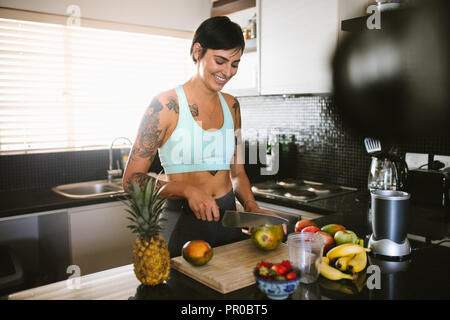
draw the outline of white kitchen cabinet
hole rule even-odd
[[[136,236],[126,226],[132,223],[126,218],[128,214],[125,210],[125,206],[121,201],[112,202],[69,209],[69,220],[70,232],[71,254],[72,264],[78,266],[82,275],[88,274],[132,263],[132,249]]]
[[[258,56],[258,52],[255,51],[251,52],[245,52],[241,58],[238,71],[236,75],[232,78],[225,88],[225,92],[237,97],[242,96],[254,96],[259,94],[258,85],[259,87],[258,79],[259,69]]]
[[[261,94],[289,94],[312,93],[326,93],[331,92],[331,58],[337,45],[339,25],[339,1],[333,0],[280,0],[276,1],[270,0],[261,0],[260,12],[261,16],[261,37],[260,41],[261,59]]]
[[[354,18],[366,14],[366,8],[374,2],[370,0],[280,0],[276,1],[268,0],[259,0],[260,30],[259,34],[260,40],[259,48],[260,52],[260,91],[261,95],[278,94],[311,94],[330,93],[332,89],[332,73],[331,62],[338,43],[345,35],[341,30],[341,20]]]
[[[235,96],[252,96],[259,95],[259,44],[258,37],[246,40],[246,47],[241,59],[237,73],[225,87],[225,92],[229,93]],[[257,31],[258,29],[259,21],[258,16],[259,0],[258,0],[255,7],[244,9],[227,15],[232,21],[238,23],[243,28],[249,28],[249,20],[256,15],[257,19]]]

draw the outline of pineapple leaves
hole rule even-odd
[[[132,207],[131,209],[125,209],[125,211],[129,213],[133,218],[137,218],[137,217],[133,210],[132,211]],[[126,217],[132,219],[134,221],[136,220],[129,217]],[[128,205],[127,202],[126,205]]]
[[[168,220],[162,217],[165,202],[166,203],[168,196],[161,197],[161,192],[164,190],[168,183],[163,184],[159,189],[158,187],[158,183],[162,170],[156,179],[152,178],[146,184],[145,188],[141,188],[135,181],[132,181],[133,189],[129,194],[127,201],[121,201],[128,207],[124,210],[131,215],[126,218],[132,222],[132,224],[127,226],[133,233],[137,233],[142,239],[148,239],[157,236],[161,231],[163,229],[162,222]]]
[[[143,192],[141,188],[139,186],[135,181],[132,181],[134,191],[131,194],[132,198],[133,198],[137,205],[137,206],[141,208],[144,205]]]
[[[125,218],[133,222],[134,223],[136,223],[136,220],[131,217],[127,217]],[[128,212],[129,212],[129,211],[128,210]]]
[[[149,209],[148,207],[144,207],[142,211],[142,216],[145,221],[148,222],[150,216],[149,213]]]
[[[153,192],[154,192],[153,189],[154,187],[152,181],[154,179],[150,179],[147,184],[145,190],[145,192],[144,205],[147,209],[149,205],[149,201],[151,200]]]
[[[159,214],[162,210],[162,206],[164,205],[166,201],[164,200],[159,200],[154,203],[152,208],[150,209],[154,212],[158,212],[158,216]]]

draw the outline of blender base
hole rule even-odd
[[[370,237],[368,245],[374,255],[379,255],[389,257],[403,257],[407,256],[411,254],[411,247],[409,242],[407,238],[400,244],[388,239],[375,240],[373,233]]]

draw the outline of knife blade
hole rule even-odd
[[[288,220],[283,218],[270,215],[266,214],[249,212],[229,210],[226,210],[222,218],[222,225],[226,227],[247,227],[252,228],[267,225],[276,225],[287,224]]]

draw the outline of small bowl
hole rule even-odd
[[[281,300],[285,299],[296,290],[300,282],[300,271],[296,268],[291,268],[296,272],[297,276],[295,279],[282,281],[269,280],[259,276],[259,271],[256,267],[253,272],[256,282],[256,283],[260,290],[266,294],[270,299],[277,300]]]

